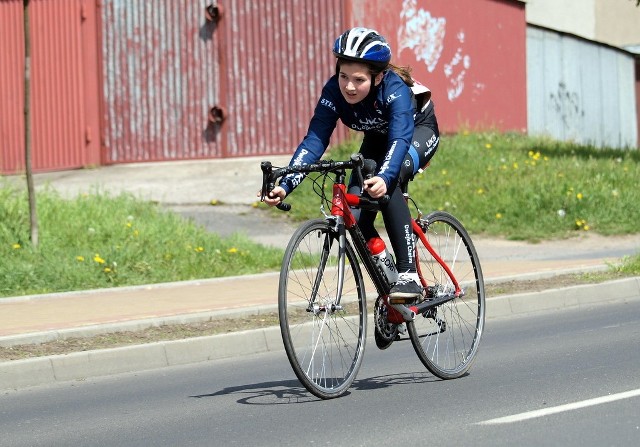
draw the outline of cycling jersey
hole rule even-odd
[[[387,139],[386,153],[377,173],[385,182],[388,188],[397,181],[403,161],[409,149],[414,131],[414,122],[415,104],[411,90],[393,70],[387,70],[384,74],[381,82],[364,100],[352,105],[346,102],[340,90],[337,74],[330,78],[323,88],[321,96],[317,104],[306,135],[294,154],[289,165],[299,165],[317,162],[321,157],[328,146],[332,134],[339,118],[348,128],[370,134],[386,135]],[[304,174],[292,174],[281,179],[280,186],[289,194],[304,179]]]

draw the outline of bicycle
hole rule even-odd
[[[338,397],[346,393],[358,373],[364,354],[367,320],[365,281],[360,265],[364,266],[377,292],[373,315],[375,342],[380,349],[386,349],[406,331],[417,355],[427,369],[440,379],[454,379],[466,374],[476,356],[483,330],[485,317],[484,283],[480,263],[470,237],[460,222],[452,215],[443,211],[433,211],[425,217],[408,193],[408,186],[403,184],[404,197],[416,208],[417,216],[412,221],[416,250],[416,264],[423,288],[423,296],[408,302],[388,299],[391,284],[372,256],[352,211],[356,208],[378,210],[388,197],[378,200],[362,195],[348,193],[345,182],[348,169],[362,183],[363,178],[373,175],[375,162],[363,159],[362,154],[355,154],[345,161],[322,160],[312,164],[274,168],[268,160],[261,163],[262,177],[261,201],[274,188],[277,178],[294,173],[319,173],[314,181],[314,189],[321,199],[321,211],[324,217],[303,222],[293,234],[285,251],[279,279],[278,300],[280,327],[286,354],[296,376],[306,389],[319,398],[326,399]],[[325,192],[327,177],[334,174],[330,201]],[[278,209],[290,210],[290,203],[279,203]],[[331,208],[329,214],[325,210],[325,204]]]

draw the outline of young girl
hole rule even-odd
[[[399,276],[390,293],[391,298],[415,298],[423,292],[416,271],[410,212],[399,186],[412,179],[414,174],[424,168],[436,151],[439,141],[439,132],[430,91],[412,79],[407,68],[400,68],[390,64],[391,50],[386,40],[374,30],[360,27],[347,30],[335,41],[333,52],[337,59],[336,72],[324,86],[306,135],[293,155],[290,165],[314,163],[319,160],[327,148],[338,119],[351,129],[364,132],[364,136],[360,151],[364,156],[377,162],[377,174],[364,182],[363,191],[373,198],[389,195],[390,199],[381,209],[387,233],[395,255]],[[284,200],[305,177],[301,173],[284,177],[264,202],[273,207]],[[366,240],[379,236],[374,224],[376,212],[363,210],[357,220]],[[349,187],[350,192],[361,190],[352,177]]]

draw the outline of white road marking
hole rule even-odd
[[[595,398],[573,403],[527,412],[488,420],[477,423],[479,425],[491,425],[504,424],[518,422],[530,419],[547,416],[553,414],[564,412],[615,401],[640,396],[640,389],[629,391],[611,395]]]

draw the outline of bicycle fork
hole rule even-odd
[[[344,308],[340,305],[344,284],[346,261],[346,237],[344,223],[340,217],[336,217],[333,230],[326,233],[324,237],[322,252],[314,281],[312,287],[310,304],[307,310],[317,315],[322,312],[326,312],[332,314]],[[331,303],[330,307],[317,304],[316,300],[323,278],[326,265],[330,255],[331,247],[336,239],[338,242],[338,277],[335,302]]]

